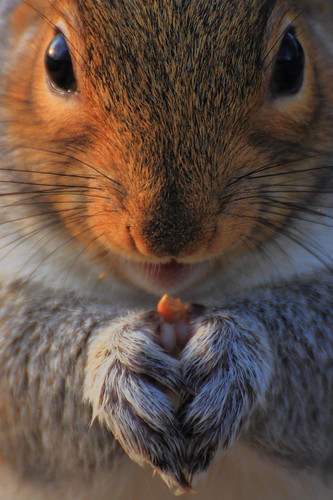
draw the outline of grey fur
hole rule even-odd
[[[140,463],[147,461],[160,471],[169,483],[187,485],[181,470],[187,471],[188,479],[207,468],[216,452],[228,449],[242,433],[246,439],[264,452],[290,462],[295,466],[308,467],[319,473],[327,469],[333,458],[332,421],[333,403],[332,322],[332,279],[328,273],[320,279],[311,279],[252,291],[246,299],[219,307],[214,307],[193,321],[196,334],[186,347],[179,362],[165,354],[152,340],[152,326],[138,313],[112,319],[113,312],[71,296],[60,298],[22,283],[3,291],[2,299],[1,390],[1,447],[6,457],[26,474],[40,474],[52,478],[83,467],[88,472],[109,465],[117,449],[109,435],[96,423],[89,429],[92,416],[87,406],[83,404],[84,367],[88,346],[98,344],[98,360],[93,373],[85,373],[89,383],[86,391],[94,408],[94,416],[115,434],[130,457]],[[167,390],[178,390],[183,394],[181,408],[177,416],[163,394]],[[61,464],[66,447],[66,468],[62,471]],[[43,372],[36,372],[36,366],[43,367]],[[71,438],[68,442],[68,424]],[[151,381],[159,383],[155,388]]]
[[[268,288],[252,290],[246,299],[220,308],[215,307],[196,322],[197,334],[189,343],[182,354],[183,373],[187,384],[195,393],[196,397],[185,396],[182,417],[185,433],[189,436],[187,461],[190,471],[198,472],[204,469],[202,457],[219,448],[227,449],[234,437],[243,432],[247,440],[264,451],[300,467],[308,467],[320,472],[330,469],[333,457],[333,332],[331,327],[333,318],[333,281],[330,273],[325,272],[319,276]]]
[[[244,268],[236,263],[228,275],[227,266],[205,285],[185,291],[183,299],[198,300],[206,306],[197,314],[194,308],[190,320],[194,334],[178,359],[167,354],[158,343],[158,321],[153,314],[146,314],[157,298],[125,287],[117,296],[118,284],[100,285],[97,278],[99,270],[87,257],[76,275],[71,261],[83,252],[79,243],[67,253],[66,238],[60,231],[56,235],[57,243],[63,252],[59,263],[47,246],[41,248],[31,267],[42,262],[36,273],[24,273],[16,280],[16,268],[27,262],[9,239],[15,270],[2,265],[3,280],[0,291],[0,454],[25,480],[55,484],[75,476],[88,483],[101,472],[117,478],[117,468],[124,459],[123,449],[139,465],[150,464],[163,478],[168,485],[189,489],[196,476],[208,470],[219,453],[226,453],[241,439],[268,460],[324,478],[332,475],[333,453],[333,282],[331,267],[327,271],[323,261],[306,273],[302,264],[296,274],[292,268],[280,279],[264,267],[262,272],[253,265],[261,254],[246,256]],[[299,211],[309,219],[299,233],[296,217],[288,226],[301,235],[315,233],[318,225],[327,223],[326,211],[327,203],[314,195],[311,199],[313,212]],[[299,258],[294,246],[286,258],[277,235],[270,249],[276,266],[293,254],[290,266]],[[331,146],[325,157],[325,167],[318,167],[318,189],[330,190],[328,160],[333,156]],[[174,232],[170,245],[177,241],[177,214],[172,214],[172,224],[160,225],[156,239],[169,226]],[[0,148],[7,153],[5,168],[15,168],[15,156],[7,152],[6,136],[2,134]],[[263,275],[258,286],[242,282],[248,273]],[[64,269],[70,268],[70,292],[62,283]],[[309,159],[308,173],[301,176],[307,188],[314,169]],[[4,0],[0,7],[0,15],[7,16],[10,1]],[[25,215],[26,206],[18,204],[16,218]],[[1,212],[3,228],[13,214]],[[14,229],[22,236],[26,228],[16,221]],[[326,239],[332,242],[332,228],[327,224]],[[179,408],[171,402],[174,394],[180,398]],[[23,239],[23,247],[31,251],[29,238]],[[91,284],[92,292],[82,292],[85,283]],[[44,261],[52,276],[50,282],[43,266]],[[174,201],[171,197],[167,206],[172,213]],[[61,275],[58,283],[51,282],[56,274]],[[89,11],[89,2],[84,2],[86,15]],[[190,185],[188,192],[195,192],[197,187]],[[214,138],[222,132],[216,126]],[[189,146],[179,141],[184,151]],[[38,235],[31,245],[39,244]],[[170,152],[168,141],[164,153]]]

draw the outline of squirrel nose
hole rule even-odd
[[[170,217],[159,217],[158,213],[154,216],[144,221],[142,225],[132,224],[129,229],[131,237],[136,248],[140,254],[150,257],[161,257],[179,258],[191,255],[198,243],[198,239],[200,232],[198,225],[192,218],[187,215],[179,216],[175,213]]]

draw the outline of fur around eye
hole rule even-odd
[[[67,42],[63,34],[59,32],[55,36],[48,47],[45,56],[45,66],[49,82],[53,90],[62,93],[73,93],[77,91],[77,83],[74,71],[71,57]]]

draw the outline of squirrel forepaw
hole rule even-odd
[[[265,336],[262,326],[244,321],[231,314],[214,312],[205,314],[194,323],[195,334],[185,348],[181,357],[183,378],[187,388],[182,399],[178,414],[186,441],[185,472],[190,482],[197,475],[206,471],[218,451],[225,451],[247,426],[251,415],[257,404],[263,403],[265,392],[269,382],[271,370],[269,349],[265,342]]]
[[[173,404],[168,396],[171,392],[178,394],[183,386],[180,377],[180,362],[169,355],[157,344],[155,332],[159,329],[159,315],[147,315],[130,315],[116,320],[92,341],[89,352],[86,374],[85,389],[86,398],[93,406],[93,416],[108,427],[131,459],[141,465],[148,463],[159,472],[164,480],[169,486],[180,487],[186,490],[189,486],[182,471],[182,464],[184,460],[184,439],[180,431]]]
[[[169,487],[178,487],[182,491],[189,491],[193,478],[206,470],[219,451],[225,451],[247,426],[253,411],[257,405],[264,402],[265,392],[271,376],[271,360],[263,326],[246,318],[240,318],[231,313],[201,311],[199,317],[191,321],[191,329],[194,334],[182,352],[179,360],[167,354],[159,344],[158,333],[161,328],[161,316],[157,314],[143,315],[129,315],[115,321],[92,341],[89,352],[86,376],[85,395],[92,405],[94,417],[109,428],[131,459],[140,464],[148,463],[156,469]],[[171,392],[180,397],[180,405],[177,411],[170,397]]]

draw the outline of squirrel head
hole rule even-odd
[[[297,207],[307,203],[327,176],[324,165],[332,151],[333,107],[333,7],[330,1],[289,0],[194,0],[161,2],[146,0],[28,0],[13,8],[10,18],[8,44],[9,63],[4,70],[0,106],[7,122],[4,140],[8,147],[7,157],[22,182],[22,193],[34,182],[43,202],[57,212],[58,220],[87,251],[110,263],[115,255],[130,262],[195,264],[205,261],[231,262],[237,256],[263,245],[285,227]]]

